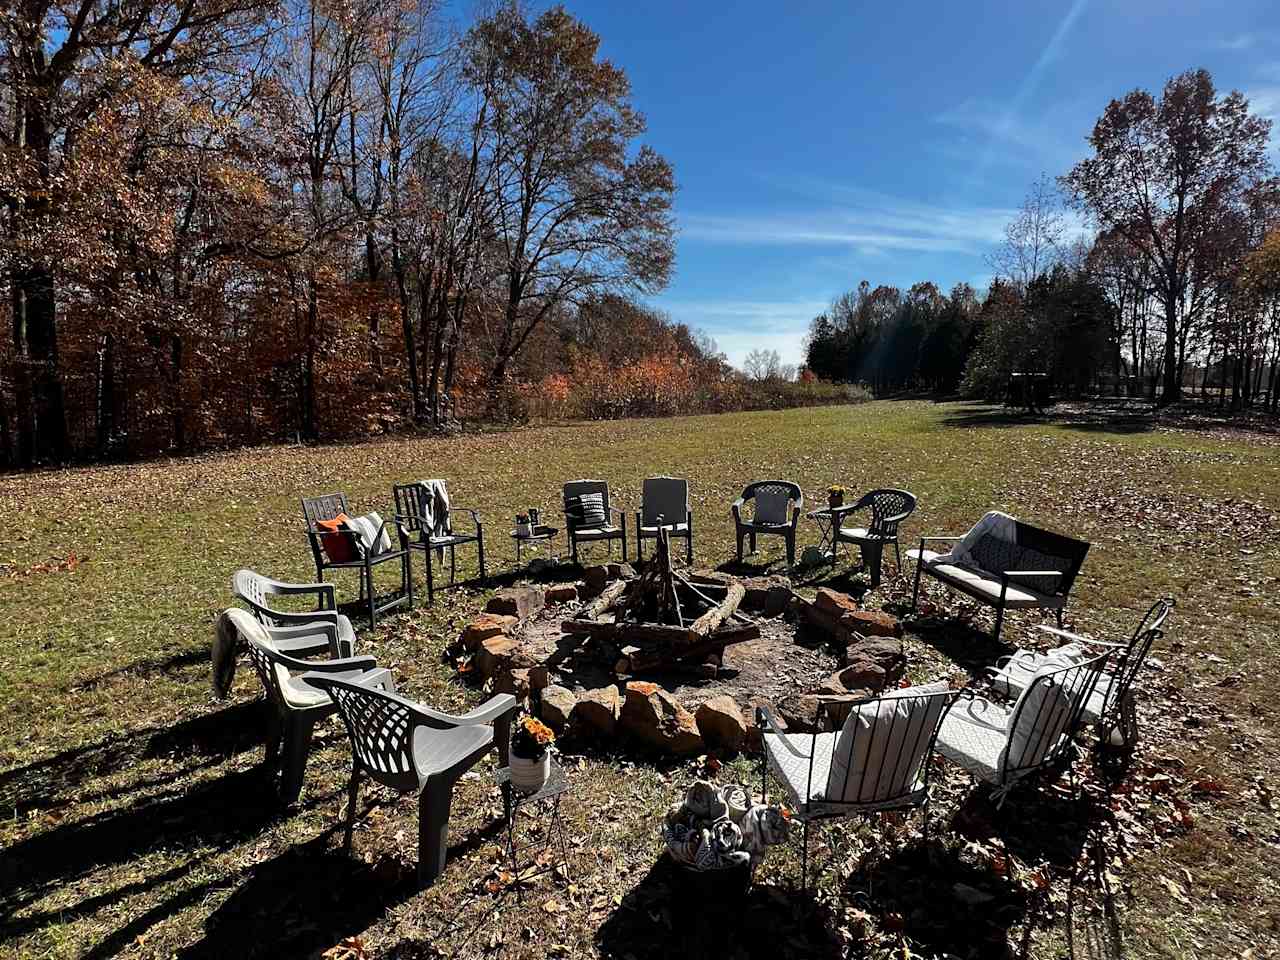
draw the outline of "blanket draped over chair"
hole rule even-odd
[[[450,519],[450,503],[446,483],[443,479],[419,480],[420,493],[419,498],[419,514],[423,528],[427,530],[433,539],[449,536],[452,531]],[[437,556],[443,558],[443,548],[438,548]]]

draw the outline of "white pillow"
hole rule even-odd
[[[835,742],[824,799],[831,802],[868,803],[896,798],[913,790],[927,748],[946,703],[945,697],[930,696],[925,701],[916,698],[948,692],[950,686],[945,680],[930,684],[900,689],[884,694],[877,703],[867,703],[850,712]]]
[[[1066,733],[1071,716],[1071,699],[1062,683],[1073,683],[1073,677],[1083,671],[1060,672],[1062,668],[1054,666],[1042,669],[1036,673],[1019,698],[1013,709],[1014,726],[1008,733],[1008,741],[1002,753],[1007,762],[1001,769],[1017,770],[1037,766],[1056,745],[1060,737]],[[1052,683],[1037,682],[1039,678],[1057,673]]]
[[[362,543],[371,557],[376,557],[391,550],[392,546],[388,531],[382,525],[383,521],[377,512],[371,512],[361,516],[349,518],[350,526],[360,537]]]

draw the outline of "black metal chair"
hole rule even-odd
[[[891,542],[894,548],[897,568],[901,573],[901,557],[898,535],[898,525],[913,513],[917,505],[917,498],[907,490],[883,488],[869,491],[854,504],[832,509],[832,547],[834,556],[842,542],[856,544],[860,549],[865,567],[870,566],[872,586],[878,586],[881,579],[881,567],[884,547]],[[847,515],[867,509],[872,513],[867,527],[846,527],[842,525]]]
[[[1097,685],[1110,656],[1109,652],[1082,662],[1039,671],[1012,707],[963,691],[967,702],[948,712],[937,736],[938,752],[996,788],[991,797],[1001,807],[1011,788],[1033,775],[1057,768],[1069,756],[1074,736],[1080,727],[1084,708]]]
[[[430,495],[421,483],[408,483],[393,486],[397,523],[402,548],[410,551],[418,550],[424,553],[429,603],[434,601],[434,578],[432,551],[438,551],[437,556],[441,559],[444,550],[448,549],[450,564],[449,586],[454,586],[456,578],[456,547],[475,542],[477,547],[479,570],[479,578],[482,583],[487,579],[482,521],[476,509],[450,504],[450,517],[456,511],[470,514],[475,533],[457,533],[449,526],[445,535],[438,535],[433,529],[434,511],[424,510],[423,497]]]
[[[376,626],[378,615],[402,605],[412,608],[413,602],[412,582],[409,563],[410,552],[402,547],[375,554],[356,531],[347,529],[332,531],[324,530],[317,526],[319,521],[332,520],[341,515],[353,516],[346,497],[342,492],[302,499],[303,514],[316,568],[318,581],[324,582],[324,571],[348,569],[358,571],[360,579],[360,602],[366,604],[371,627]],[[400,565],[401,573],[400,589],[379,602],[374,588],[374,567],[397,561]],[[332,561],[325,552],[322,537],[333,536],[346,539],[352,560]],[[387,528],[387,522],[383,521],[379,536]]]
[[[1020,695],[1039,671],[1063,663],[1065,655],[1086,656],[1083,651],[1093,648],[1113,651],[1114,669],[1102,674],[1095,689],[1084,705],[1083,721],[1095,724],[1100,744],[1131,749],[1138,740],[1137,720],[1134,705],[1134,686],[1139,672],[1153,644],[1164,635],[1163,625],[1176,604],[1173,598],[1161,598],[1150,607],[1127,642],[1123,644],[1105,642],[1085,637],[1049,625],[1036,625],[1037,629],[1078,645],[1074,651],[1069,647],[1057,648],[1046,653],[1029,650],[1020,650],[1000,660],[992,671],[995,690],[1014,696]]]
[[[785,541],[788,567],[795,567],[796,531],[805,500],[799,485],[789,481],[768,480],[755,482],[744,488],[742,495],[730,506],[734,521],[738,563],[743,561],[743,538],[748,537],[750,552],[756,552],[758,535],[781,536]],[[753,503],[754,512],[750,519],[744,519],[743,510],[748,500]]]
[[[604,540],[610,554],[613,540],[621,540],[623,562],[627,560],[627,543],[626,512],[610,503],[608,483],[599,480],[584,479],[567,482],[563,488],[563,500],[566,529],[572,558],[575,564],[579,562],[579,544]],[[579,497],[597,495],[602,495],[603,507],[603,523],[589,522],[582,512]],[[620,525],[615,525],[612,521],[614,514],[620,519]]]
[[[767,707],[757,708],[757,721],[763,740],[761,767],[762,791],[767,801],[767,775],[770,768],[784,788],[793,808],[793,817],[803,823],[802,886],[807,887],[809,823],[894,810],[922,809],[924,838],[927,843],[930,763],[939,728],[960,693],[942,682],[900,690],[838,706],[844,716],[835,718],[842,726],[837,732],[815,732],[828,726],[828,705],[821,700],[814,733],[785,734]]]

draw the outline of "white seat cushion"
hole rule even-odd
[[[1061,736],[1065,735],[1072,716],[1072,698],[1063,688],[1063,683],[1082,682],[1077,676],[1083,671],[1061,672],[1061,668],[1051,667],[1041,671],[1037,676],[1053,676],[1053,682],[1030,683],[1011,711],[1012,725],[1009,729],[1007,765],[1010,770],[1033,768],[1041,764],[1057,744]]]
[[[837,734],[833,732],[814,735],[806,733],[765,733],[763,739],[770,767],[785,789],[794,807],[802,813],[808,809],[811,794],[821,794],[827,786],[831,761]],[[805,756],[796,756],[786,747],[788,742]],[[808,755],[812,749],[815,753],[811,773]]]
[[[957,702],[943,720],[937,739],[937,752],[989,783],[998,783],[1002,757],[1008,738],[1006,729],[1011,716],[1008,708],[982,698]]]
[[[688,533],[689,528],[687,523],[666,524],[664,527],[670,533],[677,534]],[[648,536],[656,536],[659,529],[657,525],[652,526],[642,525],[639,532]]]
[[[579,540],[603,539],[621,535],[621,531],[619,527],[612,525],[608,525],[600,527],[578,528],[574,530],[574,537]]]
[[[1002,586],[1000,580],[968,567],[944,563],[934,563],[929,566],[929,570],[937,576],[977,593],[993,601],[1000,601]],[[1047,596],[1024,587],[1017,586],[1011,581],[1005,594],[1005,605],[1011,608],[1056,606],[1061,604],[1061,598]]]

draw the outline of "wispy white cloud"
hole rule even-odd
[[[1252,33],[1244,32],[1232,36],[1226,37],[1219,41],[1218,46],[1223,49],[1234,51],[1241,51],[1249,49],[1255,46],[1257,42],[1257,36]]]
[[[691,214],[680,217],[682,238],[720,244],[785,247],[808,246],[851,249],[865,256],[896,252],[980,254],[1000,239],[1003,227],[1014,212],[1006,208],[988,207],[952,208],[895,199],[831,186],[827,191],[827,200],[821,208],[774,213],[734,215]]]
[[[799,364],[803,359],[802,348],[804,336],[813,317],[827,309],[829,302],[818,300],[770,301],[723,299],[664,299],[657,304],[678,321],[709,333],[735,366],[741,366],[747,354],[754,349],[776,349],[785,363]]]
[[[1244,92],[1250,104],[1251,112],[1275,121],[1280,119],[1280,86],[1262,86],[1248,88]]]

